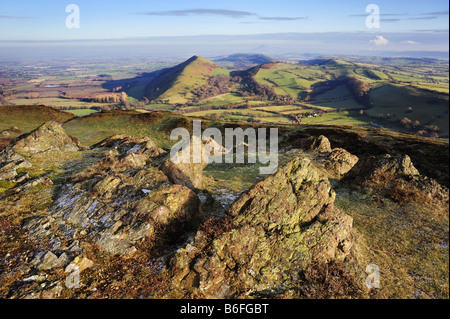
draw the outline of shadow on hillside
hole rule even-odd
[[[164,69],[152,72],[139,74],[139,75],[133,78],[107,81],[102,84],[102,88],[112,91],[115,89],[126,92],[128,96],[138,100],[142,100],[145,95],[145,91],[147,86],[159,75],[164,73],[171,69],[169,68]]]

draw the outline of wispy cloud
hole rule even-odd
[[[419,29],[418,30],[414,30],[412,31],[417,32],[434,33],[449,33],[449,29]]]
[[[288,21],[305,20],[309,17],[296,17],[274,16],[273,17],[261,16],[256,13],[245,11],[241,11],[218,9],[188,9],[186,10],[158,11],[152,11],[137,13],[140,14],[152,16],[173,16],[177,17],[190,16],[209,15],[236,18],[248,18],[252,17],[256,18],[260,20],[269,21]]]
[[[26,19],[29,17],[17,16],[1,15],[0,15],[0,19]]]
[[[406,16],[409,14],[405,13],[383,13],[379,15],[383,17],[393,17],[402,16]],[[368,13],[364,13],[366,14],[356,14],[348,15],[351,17],[367,17],[368,15]]]
[[[277,21],[288,21],[303,20],[310,19],[307,17],[259,17],[260,20]]]
[[[440,11],[434,12],[424,13],[423,15],[439,16],[449,15],[449,11],[448,10],[446,11]]]
[[[387,23],[392,22],[398,22],[403,20],[395,18],[390,19],[390,18],[388,19],[384,18],[383,20],[383,18],[379,20],[382,22],[389,22]]]
[[[382,23],[383,22],[398,22],[404,20],[433,20],[438,18],[442,16],[449,15],[449,11],[448,10],[446,11],[441,11],[422,13],[417,14],[405,13],[382,13],[380,14]],[[348,16],[350,17],[367,17],[368,15],[367,13],[363,13],[361,14],[354,14]],[[385,18],[387,17],[397,17],[395,18]]]
[[[410,20],[431,20],[439,18],[436,16],[428,16],[426,17],[414,17],[408,19]]]
[[[401,41],[401,43],[405,44],[416,45],[420,43],[415,41],[409,40],[405,41]]]
[[[205,15],[212,15],[239,18],[254,16],[257,14],[245,11],[226,10],[222,9],[190,9],[186,10],[182,10],[162,11],[152,11],[139,13],[141,14],[153,16],[184,16]]]

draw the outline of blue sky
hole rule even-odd
[[[420,30],[448,29],[448,2],[442,0],[410,1],[398,0],[394,1],[328,0],[307,1],[301,0],[279,0],[275,1],[251,0],[206,1],[202,0],[187,1],[183,0],[157,1],[130,0],[126,1],[108,0],[89,1],[83,0],[66,1],[54,0],[0,0],[0,40],[48,40],[87,39],[159,36],[178,36],[212,34],[247,34],[293,32],[370,31],[365,28],[365,7],[372,2],[381,8],[382,19],[380,32],[396,32]],[[77,29],[66,29],[65,22],[67,15],[65,8],[72,2],[80,7],[81,27]]]
[[[334,0],[279,0],[275,1],[257,0],[230,0],[226,1],[184,0],[168,0],[164,1],[146,0],[130,0],[126,1],[112,0],[71,0],[67,1],[55,0],[0,0],[0,42],[19,41],[64,41],[98,39],[120,39],[154,37],[211,35],[245,35],[291,33],[351,33],[364,32],[372,37],[364,44],[374,47],[394,45],[387,35],[409,34],[403,38],[397,38],[397,49],[415,48],[426,49],[424,41],[429,33],[446,33],[448,38],[449,5],[446,0],[411,1],[399,0],[371,0],[367,1],[355,0],[338,1]],[[377,29],[367,29],[365,22],[367,14],[364,9],[371,3],[378,5],[381,11],[381,27]],[[69,14],[65,12],[66,6],[73,3],[80,7],[80,29],[68,29],[65,24],[66,18]],[[438,37],[434,46],[429,48],[437,49],[440,41],[440,49],[448,52],[448,40],[442,43],[442,37]]]

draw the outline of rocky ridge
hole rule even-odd
[[[32,282],[46,281],[50,273],[60,270],[71,270],[74,264],[83,270],[100,266],[86,256],[88,251],[96,247],[107,254],[121,256],[130,260],[143,249],[158,247],[162,249],[144,251],[152,260],[159,259],[163,264],[161,269],[170,285],[170,291],[177,296],[190,296],[213,298],[257,297],[283,293],[296,285],[302,273],[317,262],[325,264],[336,261],[348,261],[354,243],[353,218],[335,206],[336,195],[330,183],[329,176],[360,186],[368,192],[389,193],[395,201],[409,195],[404,191],[414,188],[419,194],[448,205],[448,190],[435,181],[420,174],[407,155],[401,157],[388,155],[359,158],[340,148],[333,149],[326,136],[312,137],[299,141],[304,151],[315,156],[310,159],[300,153],[274,173],[242,193],[226,211],[225,216],[209,218],[215,202],[211,195],[205,200],[203,169],[208,163],[179,164],[149,138],[134,138],[123,135],[113,136],[87,149],[65,133],[60,124],[49,122],[30,133],[19,137],[0,152],[0,183],[6,184],[4,192],[0,192],[0,220],[13,220],[32,241],[42,243],[27,252],[27,261],[13,271],[18,278],[9,294],[14,295]],[[43,294],[48,290],[39,288],[44,296],[57,296],[63,290],[61,281],[52,281],[48,287],[60,287],[54,293]],[[2,251],[3,268],[19,257]],[[211,141],[206,141],[201,145],[202,152],[211,153]],[[2,231],[2,236],[10,230]]]

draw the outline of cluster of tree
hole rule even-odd
[[[189,109],[183,108],[186,106],[184,105],[178,105],[176,109],[174,110],[178,113],[183,114],[198,112],[201,111],[218,110],[239,109],[245,109],[249,108],[249,107],[248,103],[236,102],[234,103],[227,104],[221,105],[217,105],[201,106],[198,108],[193,108]]]
[[[54,106],[54,107],[59,109],[62,110],[74,110],[87,109],[89,108],[77,106]],[[88,109],[92,109],[94,108],[90,108]]]
[[[401,120],[400,119],[400,123],[405,130],[412,131],[421,136],[439,137],[440,128],[436,125],[423,125],[417,120],[414,121],[406,117]]]
[[[229,115],[238,116],[245,116],[243,113],[234,111],[224,111],[226,112],[216,113],[210,113],[209,112],[208,117],[214,117],[231,116]],[[270,114],[270,112],[267,112],[267,114],[258,114],[258,118],[266,118],[273,117],[273,114]],[[253,118],[251,117],[253,116],[249,115],[250,118]]]
[[[94,81],[102,81],[113,80],[113,79],[112,75],[106,74],[100,74],[94,77],[93,78]]]
[[[227,75],[216,75],[209,79],[207,84],[196,89],[192,90],[192,93],[195,97],[194,102],[210,98],[219,95],[229,93],[231,88],[237,81],[237,77],[231,77]]]
[[[421,124],[418,120],[414,121],[406,117],[402,119],[400,122],[403,127],[408,130],[420,128]]]
[[[260,96],[266,100],[275,101],[278,97],[275,91],[272,87],[258,83],[253,76],[244,76],[241,80],[241,84],[242,96],[247,97]]]
[[[355,77],[348,77],[346,80],[346,84],[348,88],[357,102],[361,104],[366,106],[370,105],[370,102],[368,94],[370,90],[370,84],[359,79]]]
[[[126,104],[128,99],[127,93],[123,92],[119,92],[121,93],[112,93],[98,94],[81,98],[83,101],[99,103],[107,103],[122,104]]]
[[[39,93],[37,92],[32,92],[28,93],[25,97],[27,99],[35,99],[40,97]]]

